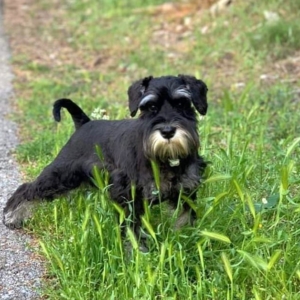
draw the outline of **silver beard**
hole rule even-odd
[[[169,139],[164,138],[160,133],[159,129],[154,131],[149,137],[148,141],[144,143],[144,148],[145,152],[149,158],[154,159],[158,158],[162,161],[166,161],[170,159],[177,159],[187,157],[197,146],[192,137],[190,133],[186,131],[179,127],[177,127],[176,131],[173,137]]]

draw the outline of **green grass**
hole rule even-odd
[[[253,46],[256,50],[263,48],[269,53],[271,52],[274,57],[279,58],[288,56],[292,52],[300,48],[300,42],[298,37],[300,34],[300,25],[297,19],[293,20],[280,20],[277,22],[269,24],[264,24],[258,29],[254,31],[251,42]]]
[[[147,211],[143,224],[150,236],[148,242],[149,254],[140,253],[131,233],[127,234],[127,242],[133,245],[133,253],[129,254],[124,251],[119,226],[123,217],[122,212],[108,199],[105,175],[98,177],[99,191],[85,187],[51,203],[43,204],[24,228],[39,238],[41,250],[48,263],[48,272],[43,293],[51,299],[270,299],[298,299],[300,279],[299,257],[300,187],[300,129],[298,113],[300,104],[296,85],[279,79],[275,82],[265,83],[259,80],[261,73],[272,68],[271,61],[298,50],[297,35],[299,14],[295,8],[296,2],[274,1],[250,1],[235,4],[228,12],[212,20],[208,14],[201,18],[193,17],[189,34],[181,36],[167,48],[153,38],[153,28],[162,29],[165,17],[152,15],[136,9],[149,4],[155,5],[163,1],[136,2],[134,7],[121,1],[62,1],[55,10],[60,9],[60,14],[52,13],[53,5],[43,0],[32,8],[32,12],[47,9],[55,21],[50,26],[37,28],[39,37],[50,36],[64,43],[67,36],[73,36],[68,45],[78,54],[78,60],[54,67],[47,62],[36,62],[24,54],[15,57],[14,64],[24,72],[31,74],[29,81],[17,81],[16,87],[18,106],[22,113],[15,116],[21,127],[21,135],[24,141],[17,151],[19,162],[23,164],[26,178],[31,180],[54,158],[74,130],[69,115],[63,114],[61,124],[55,125],[51,115],[51,104],[56,98],[71,97],[90,115],[97,106],[108,110],[111,119],[129,116],[126,107],[126,90],[132,81],[149,74],[153,75],[187,73],[203,79],[209,86],[209,109],[206,118],[200,121],[201,153],[210,163],[206,171],[207,178],[200,189],[194,207],[198,218],[194,227],[187,226],[176,233],[171,229],[178,210],[171,217],[164,205]],[[263,10],[277,11],[282,18],[275,28],[263,26]],[[92,61],[102,53],[113,56],[114,64],[86,67],[82,61]],[[208,33],[202,35],[198,29],[208,25]],[[259,33],[261,41],[256,44],[252,39]],[[177,24],[170,20],[170,31]],[[235,83],[243,83],[244,88],[237,88]],[[64,31],[58,30],[63,23]]]

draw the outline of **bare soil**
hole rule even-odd
[[[99,53],[91,51],[87,54],[86,49],[75,49],[71,47],[68,38],[71,34],[65,31],[64,21],[68,18],[66,9],[62,9],[61,1],[56,0],[52,1],[52,5],[42,10],[35,0],[11,0],[5,2],[4,11],[4,23],[9,35],[12,52],[15,58],[19,58],[13,65],[13,70],[16,76],[16,81],[30,82],[33,75],[31,71],[22,67],[22,59],[51,68],[59,68],[67,64],[76,66],[87,71],[101,68],[102,72],[120,68],[116,63],[116,57],[124,55],[121,48],[105,48]],[[190,43],[185,43],[183,38],[192,34],[193,26],[197,26],[204,10],[209,9],[217,0],[191,0],[180,3],[168,3],[148,8],[137,9],[136,11],[145,13],[151,18],[157,20],[150,43],[159,44],[167,50],[170,56],[180,57],[181,53],[187,53],[192,45],[192,38]],[[273,84],[278,81],[297,82],[300,78],[300,51],[282,60],[266,62],[265,66],[259,71],[258,81],[265,85]],[[235,74],[238,67],[235,57],[235,53],[228,52],[211,67],[217,69],[218,83],[225,86],[229,84],[227,78]],[[47,30],[41,32],[40,28],[45,29],[55,22],[59,25],[55,36]],[[201,29],[205,35],[214,25],[214,18],[212,15],[211,22]],[[236,85],[242,84],[247,78],[247,73],[236,79]],[[230,4],[235,6],[235,0]],[[21,93],[27,91],[17,91]],[[226,14],[226,10],[222,12]]]

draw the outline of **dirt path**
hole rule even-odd
[[[23,299],[36,299],[40,298],[37,291],[41,284],[41,278],[43,271],[41,262],[29,248],[28,245],[32,244],[32,239],[21,231],[13,231],[9,230],[2,224],[1,220],[0,224],[0,299],[22,300]],[[13,94],[12,83],[13,76],[9,64],[10,57],[9,48],[6,40],[4,34],[2,19],[2,1],[0,0],[0,221],[2,218],[2,209],[8,197],[16,188],[20,182],[20,177],[17,165],[10,152],[14,149],[18,142],[16,135],[16,124],[9,120],[8,116],[11,111],[10,100]]]

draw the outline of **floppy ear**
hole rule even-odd
[[[208,106],[207,103],[207,98],[206,96],[208,89],[206,85],[203,81],[196,79],[194,76],[184,75],[179,74],[178,77],[180,77],[185,83],[190,90],[190,91],[192,95],[192,100],[193,104],[197,110],[201,115],[205,115],[207,111]]]
[[[134,117],[136,114],[137,113],[140,102],[142,96],[145,92],[149,84],[153,77],[151,76],[147,77],[145,77],[145,78],[138,81],[137,81],[130,86],[128,90],[129,104],[129,108],[131,116],[132,117]]]

